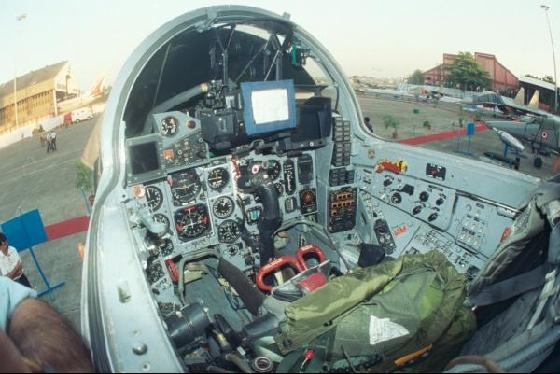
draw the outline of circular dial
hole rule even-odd
[[[279,161],[273,160],[272,161],[268,161],[267,170],[268,175],[274,180],[278,178],[281,172],[281,165]]]
[[[163,257],[171,255],[173,253],[174,247],[173,242],[169,239],[164,239],[153,235],[148,237],[148,242],[151,246],[149,252],[150,256],[156,257],[163,256]],[[169,222],[167,219],[166,217],[167,222]]]
[[[192,201],[200,191],[202,187],[199,176],[193,168],[184,172],[176,174],[169,177],[169,180],[175,205],[185,205]]]
[[[175,117],[169,116],[164,118],[161,122],[161,134],[165,136],[173,136],[177,131],[177,125],[178,121]]]
[[[145,190],[146,200],[147,198],[147,203],[149,207],[152,211],[156,211],[160,209],[162,205],[163,199],[162,191],[158,188],[154,186],[148,186]]]
[[[169,230],[170,224],[169,220],[165,215],[161,214],[155,214],[153,218],[154,218],[154,220],[158,222],[166,224],[167,230]]]
[[[213,207],[213,212],[216,217],[222,219],[229,217],[233,213],[234,207],[234,202],[231,198],[226,196],[222,196],[215,201]]]
[[[207,179],[209,187],[214,190],[222,190],[226,186],[229,181],[229,173],[224,167],[220,167],[210,171]]]
[[[236,221],[229,219],[231,220],[226,220],[221,223],[218,227],[218,241],[222,243],[232,243],[236,241],[240,236],[240,229],[239,225]]]
[[[174,247],[174,246],[171,240],[167,239],[163,241],[163,242],[160,246],[160,251],[162,256],[169,256],[173,253]]]
[[[202,204],[197,204],[180,209],[175,212],[175,223],[177,232],[179,237],[182,241],[186,241],[197,238],[205,234],[210,228],[210,221],[206,205]]]
[[[150,284],[153,284],[164,276],[163,270],[161,264],[157,259],[158,258],[149,258],[146,271],[146,275]]]

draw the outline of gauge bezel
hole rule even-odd
[[[154,212],[158,211],[161,207],[162,207],[164,198],[163,195],[163,191],[158,187],[151,185],[145,187],[145,194],[147,203],[149,208]],[[156,194],[159,195],[159,201],[155,207],[151,207],[150,200],[154,201],[148,197],[148,190],[157,191]]]
[[[225,219],[231,217],[235,209],[235,203],[233,199],[229,196],[221,196],[215,200],[212,206],[212,211],[215,217],[219,219]],[[220,201],[225,201],[223,200],[228,200],[231,206],[231,208],[228,213],[227,215],[221,215],[217,213],[217,206]]]
[[[220,223],[220,224],[217,228],[217,237],[219,242],[225,244],[232,244],[236,242],[239,238],[241,235],[241,228],[239,223],[235,220],[231,219],[227,219]],[[231,238],[225,241],[222,235],[222,228],[229,226],[235,227],[237,234],[234,238]]]
[[[209,188],[215,191],[220,191],[224,189],[229,184],[230,178],[230,174],[228,170],[224,167],[218,167],[209,171],[207,175],[207,183]],[[221,183],[219,186],[215,187],[210,180],[212,173],[216,172],[219,171],[226,174],[222,174]]]
[[[179,120],[176,117],[172,116],[168,116],[164,118],[163,118],[160,123],[160,131],[161,135],[168,137],[172,137],[173,136],[177,133]],[[174,122],[172,125],[172,130],[170,131],[167,127],[167,121],[170,120]]]
[[[171,180],[170,187],[172,195],[174,206],[184,206],[189,204],[193,202],[200,193],[202,191],[203,187],[201,179],[197,172],[193,169],[190,169],[183,171],[170,175]],[[191,185],[192,184],[196,186],[196,190],[188,194],[180,195],[175,191],[179,188],[174,185],[178,182],[179,183],[183,182],[183,178],[196,178],[196,181],[191,181]]]
[[[154,214],[153,218],[155,219],[153,220],[158,220],[158,222],[162,222],[157,219],[159,218],[163,219],[163,221],[167,226],[167,230],[170,230],[170,225],[171,223],[168,217],[165,215],[161,213],[156,213],[158,214]]]
[[[211,223],[210,218],[208,214],[208,207],[204,204],[195,204],[177,209],[174,214],[175,227],[179,240],[186,242],[200,238],[207,234],[211,229]],[[179,228],[179,220],[183,220],[185,216],[191,216],[195,214],[199,216],[207,222],[197,222],[202,228],[201,230],[197,230],[194,234],[196,235],[185,235],[185,230]],[[195,222],[197,220],[191,220],[191,222]]]

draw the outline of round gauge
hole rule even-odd
[[[148,235],[148,243],[150,244],[149,251],[150,256],[156,257],[163,256],[163,257],[171,255],[173,253],[174,247],[173,242],[169,239],[165,238],[165,239],[159,237],[155,235]],[[166,221],[169,222],[167,219],[166,217]]]
[[[157,222],[166,224],[167,230],[169,230],[170,224],[169,220],[165,215],[161,214],[155,214],[153,218]]]
[[[273,160],[268,162],[267,172],[270,177],[274,180],[278,178],[281,172],[281,165],[279,161]]]
[[[230,257],[236,256],[240,249],[239,245],[233,245],[228,248],[227,253]]]
[[[214,190],[222,190],[226,186],[229,181],[229,173],[224,167],[220,167],[210,171],[207,178],[208,184],[209,187]]]
[[[148,262],[146,271],[146,275],[148,280],[150,284],[153,284],[164,276],[163,270],[161,264],[157,259],[158,258],[152,258],[154,259],[149,259]]]
[[[192,201],[198,194],[201,190],[202,187],[200,179],[198,175],[194,169],[190,169],[185,172],[178,173],[174,175],[170,176],[169,180],[171,187],[174,203],[176,206],[185,205]]]
[[[198,204],[176,210],[175,215],[175,223],[178,236],[180,240],[185,241],[191,240],[203,236],[210,228],[210,221],[206,205],[202,204]]]
[[[216,217],[222,219],[229,217],[233,213],[234,209],[234,202],[231,198],[226,196],[222,196],[215,201],[213,207],[213,212]]]
[[[163,241],[160,246],[160,252],[162,256],[169,256],[173,253],[174,247],[174,246],[171,240],[167,239]]]
[[[161,122],[161,134],[165,136],[173,136],[177,131],[177,125],[178,121],[175,117],[169,116],[164,118]]]
[[[239,224],[235,221],[230,219],[231,220],[226,220],[221,223],[218,227],[218,241],[222,243],[226,243],[230,244],[236,241],[241,235],[240,230]]]
[[[163,199],[162,191],[158,188],[154,186],[148,186],[145,190],[145,194],[147,201],[148,206],[152,211],[156,211],[160,209],[162,205]]]

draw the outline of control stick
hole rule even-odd
[[[273,237],[274,233],[280,226],[282,222],[282,215],[279,202],[279,193],[274,184],[272,179],[264,168],[254,165],[245,175],[241,175],[237,182],[238,188],[255,194],[259,199],[263,206],[263,210],[257,226],[259,230],[260,248],[259,256],[261,265],[267,264],[269,260],[274,257],[274,241]]]

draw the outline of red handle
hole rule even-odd
[[[327,259],[324,253],[318,246],[311,244],[300,247],[296,252],[296,257],[303,271],[308,269],[307,265],[305,261],[305,256],[311,254],[315,255],[318,259],[321,264],[323,262]]]
[[[165,260],[165,262],[166,265],[173,283],[176,284],[177,284],[179,279],[179,275],[177,267],[173,260],[174,259],[169,259]]]
[[[270,262],[262,267],[258,272],[256,281],[259,289],[266,292],[272,292],[272,286],[267,285],[264,281],[264,277],[268,275],[276,272],[280,270],[283,266],[289,265],[294,268],[298,272],[305,270],[301,266],[300,262],[297,258],[290,256],[285,256],[274,259]]]

